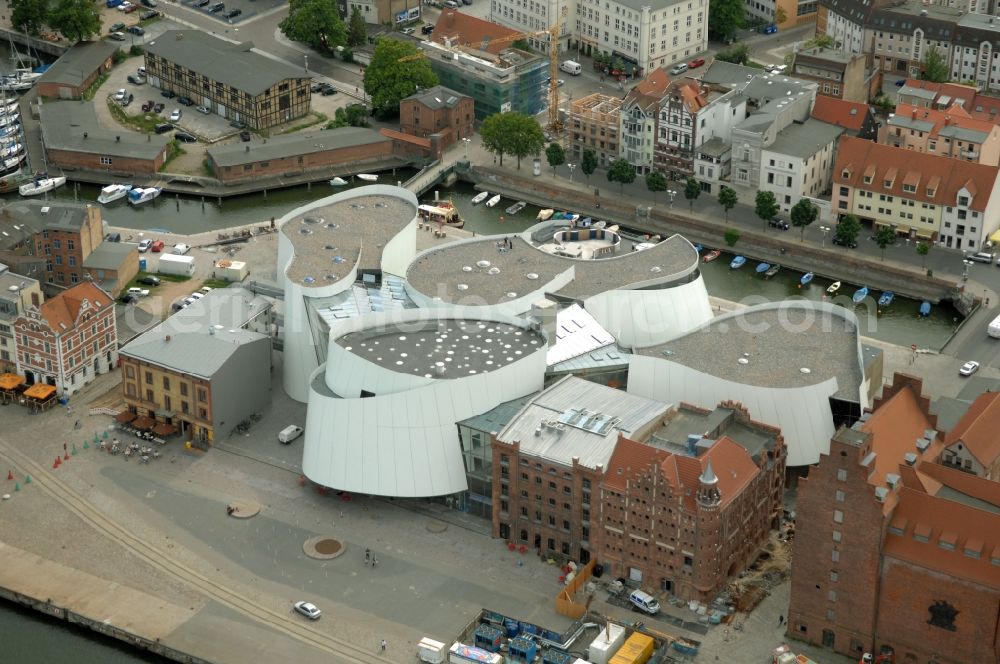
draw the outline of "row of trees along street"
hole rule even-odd
[[[10,0],[11,23],[15,30],[34,36],[39,36],[45,27],[59,33],[71,42],[76,42],[101,33],[101,23],[99,5],[92,0]]]

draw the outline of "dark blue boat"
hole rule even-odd
[[[800,285],[804,286],[810,284],[814,277],[814,275],[811,271],[803,275],[800,280]]]
[[[920,304],[919,313],[921,317],[926,317],[930,315],[931,309],[931,305],[928,301],[924,301]]]
[[[881,295],[878,301],[878,305],[881,307],[885,307],[889,306],[892,302],[894,298],[894,293],[891,291],[884,291]]]

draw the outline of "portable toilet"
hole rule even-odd
[[[588,660],[594,664],[607,664],[624,642],[625,636],[625,628],[615,623],[609,622],[606,626],[591,643],[588,650]]]
[[[147,269],[147,259],[145,258],[140,258],[139,261],[139,270],[145,272]]]
[[[501,644],[501,633],[499,629],[487,624],[481,624],[476,629],[474,635],[474,643],[476,647],[488,650],[492,652],[499,652]]]
[[[575,657],[563,651],[552,649],[546,649],[542,654],[542,664],[572,664],[576,661]]]
[[[538,648],[536,643],[525,638],[517,637],[509,641],[509,658],[516,662],[523,662],[527,664],[531,664],[537,656]]]

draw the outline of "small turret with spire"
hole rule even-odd
[[[718,479],[713,470],[711,460],[709,459],[699,479],[700,485],[697,495],[697,500],[700,505],[704,507],[715,507],[719,505],[721,501],[721,494],[718,488]]]

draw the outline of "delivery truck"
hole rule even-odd
[[[195,268],[193,256],[187,256],[171,254],[161,254],[158,260],[158,266],[157,271],[162,274],[185,276],[189,277],[194,275]]]

